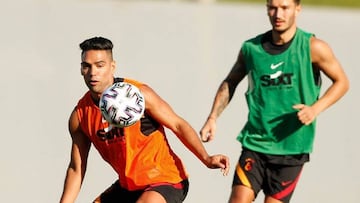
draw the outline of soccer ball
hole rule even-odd
[[[130,126],[136,123],[142,116],[144,112],[145,108],[145,99],[141,92],[136,86],[126,82],[117,82],[104,91],[101,96],[99,103],[99,107],[101,111],[103,118],[107,121],[113,126],[122,128]]]

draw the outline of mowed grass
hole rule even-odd
[[[301,1],[303,5],[325,6],[331,7],[335,7],[352,8],[360,9],[360,0],[303,0]],[[267,1],[265,0],[217,0],[220,2],[241,2],[260,3],[264,3]]]

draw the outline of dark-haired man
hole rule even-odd
[[[335,57],[330,47],[323,41],[313,35],[298,28],[296,22],[297,17],[301,9],[300,0],[267,0],[267,13],[273,29],[244,42],[237,60],[230,72],[220,86],[215,97],[211,111],[200,133],[204,142],[214,139],[216,124],[216,120],[230,101],[238,84],[247,76],[248,80],[248,89],[246,93],[246,98],[249,110],[247,122],[236,139],[242,143],[242,151],[235,171],[229,203],[250,203],[255,199],[259,191],[263,190],[265,197],[265,203],[272,203],[289,202],[300,176],[304,163],[309,161],[309,155],[312,151],[315,132],[315,119],[318,115],[337,101],[345,94],[349,87],[349,82],[339,62]],[[332,84],[320,98],[321,71],[331,80]]]
[[[109,163],[118,175],[118,179],[105,191],[93,201],[99,203],[178,203],[183,202],[188,192],[188,175],[181,160],[172,150],[167,140],[164,127],[170,129],[193,154],[204,164],[209,168],[220,168],[225,176],[228,172],[229,166],[228,156],[220,155],[209,156],[194,129],[183,119],[175,113],[172,109],[153,89],[141,82],[125,78],[113,78],[116,66],[112,52],[113,45],[110,40],[100,37],[96,37],[86,40],[80,44],[81,52],[81,73],[89,90],[85,94],[80,100],[72,112],[69,119],[69,130],[72,140],[71,158],[67,170],[63,191],[60,202],[65,203],[74,202],[80,190],[85,175],[88,155],[92,143],[104,160]],[[141,120],[131,126],[123,128],[110,127],[108,123],[102,118],[98,105],[101,94],[114,83],[119,81],[125,81],[137,86],[145,97],[145,112]]]

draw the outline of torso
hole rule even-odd
[[[141,189],[152,183],[163,182],[177,183],[188,177],[181,161],[169,146],[163,127],[148,115],[145,113],[143,118],[132,126],[123,128],[111,128],[107,122],[102,118],[100,110],[91,98],[89,91],[79,102],[77,107],[77,111],[82,131],[86,134],[99,152],[104,160],[110,164],[119,175],[120,184],[125,188],[130,190]],[[136,81],[124,79],[136,85],[142,85]]]
[[[276,154],[274,155],[308,153],[312,151],[312,145],[314,136],[315,122],[308,126],[304,126],[298,121],[296,113],[292,106],[300,103],[310,105],[316,101],[319,95],[320,87],[315,81],[311,62],[310,39],[312,35],[301,30],[297,30],[296,34],[293,39],[283,45],[279,46],[272,44],[268,33],[263,34],[245,42],[242,48],[242,52],[248,75],[249,86],[246,96],[249,108],[249,114],[248,121],[238,137],[244,146],[252,150],[267,154]]]

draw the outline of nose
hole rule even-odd
[[[91,76],[96,75],[97,70],[95,66],[92,65],[89,70],[89,72]]]
[[[276,9],[275,13],[275,17],[278,18],[282,18],[283,14],[283,9],[279,8],[277,9]]]

